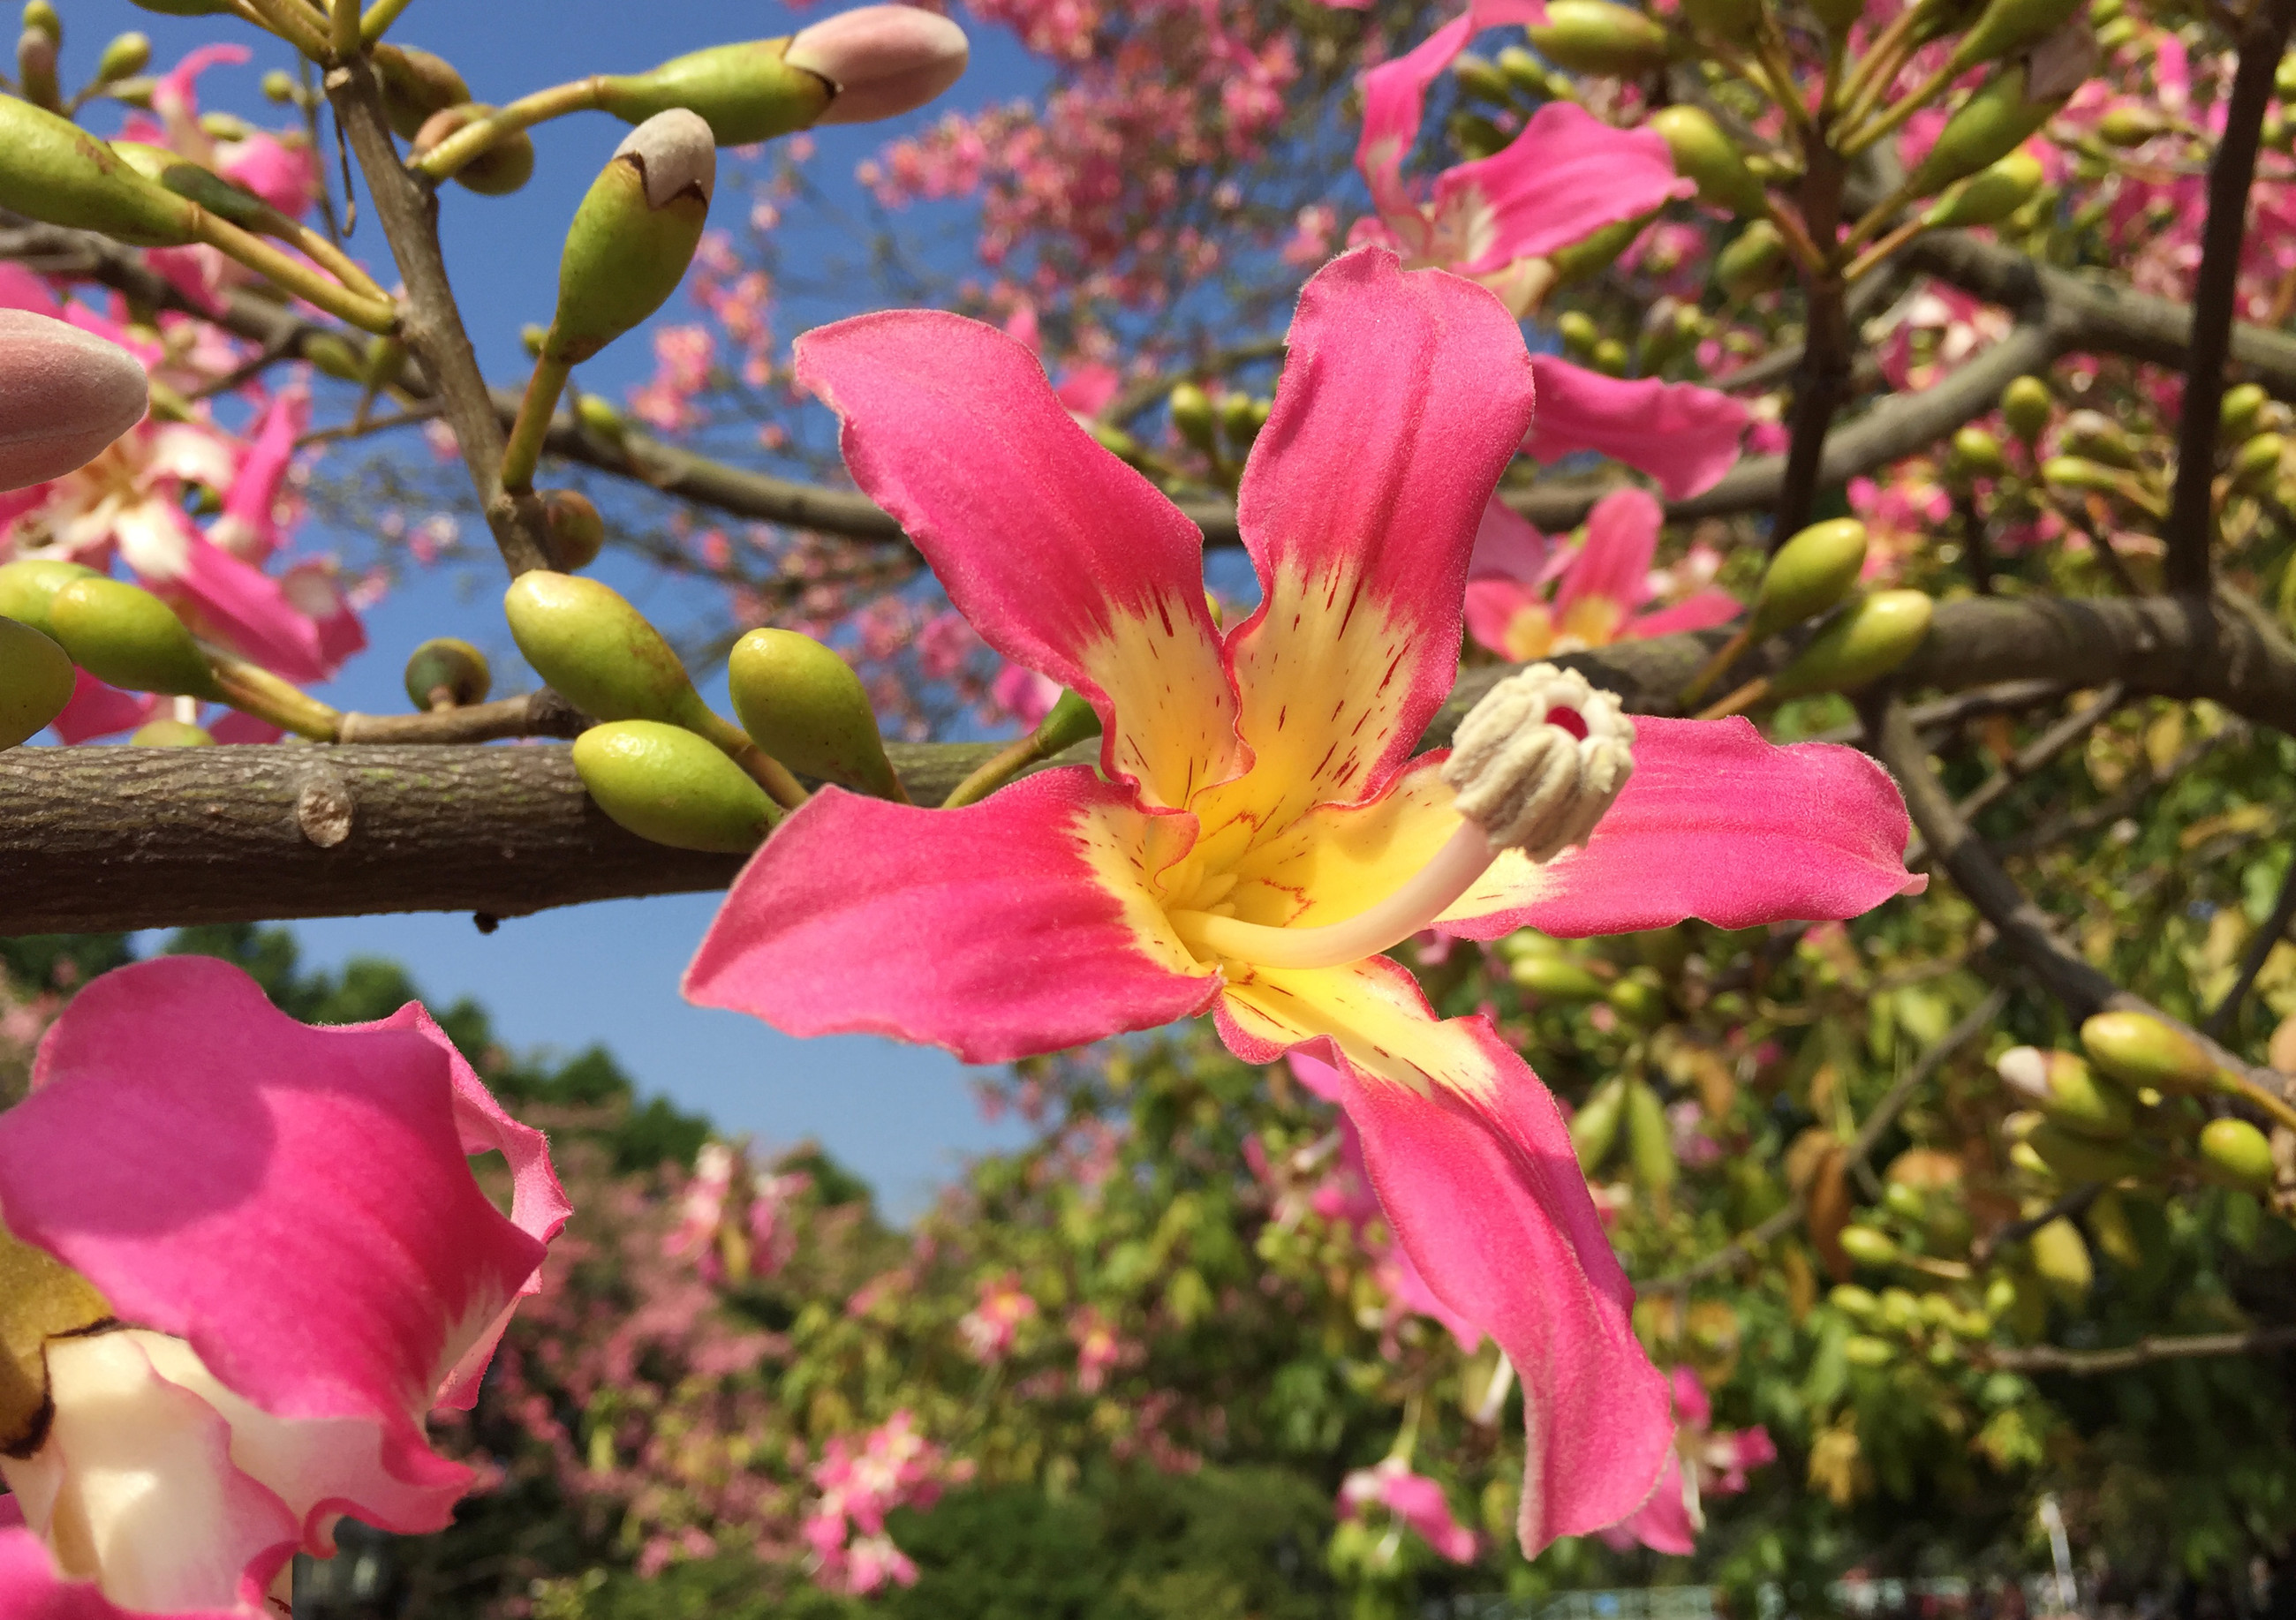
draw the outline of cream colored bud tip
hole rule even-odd
[[[1481,828],[1493,851],[1519,847],[1534,861],[1545,861],[1586,840],[1632,775],[1635,731],[1615,696],[1595,689],[1583,675],[1543,663],[1532,665],[1496,684],[1470,712],[1455,732],[1453,753],[1441,770],[1462,814]]]
[[[634,159],[644,178],[649,208],[658,209],[690,189],[697,189],[705,203],[713,199],[716,176],[716,145],[709,125],[701,116],[686,109],[674,108],[652,116],[630,131],[616,149],[613,157]]]
[[[924,105],[952,86],[963,74],[969,60],[969,45],[964,31],[950,20],[913,5],[884,4],[862,7],[824,19],[796,34],[787,49],[786,62],[827,79],[839,92],[818,124],[863,123],[888,119]]]
[[[57,319],[23,310],[0,309],[0,490],[22,487],[62,476],[87,462],[142,419],[148,405],[148,384],[144,368],[128,351]]]

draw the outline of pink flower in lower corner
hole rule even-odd
[[[29,1098],[0,1118],[1,1344],[9,1346],[0,1467],[22,1523],[0,1533],[0,1611],[14,1620],[123,1620],[127,1614],[217,1619],[283,1613],[292,1556],[329,1556],[343,1514],[402,1534],[442,1528],[475,1476],[430,1448],[423,1419],[435,1403],[467,1407],[518,1299],[537,1289],[544,1252],[569,1213],[541,1135],[507,1117],[418,1003],[375,1025],[311,1028],[279,1013],[240,970],[206,958],[179,956],[121,968],[83,989],[43,1040]],[[467,1155],[501,1151],[513,1177],[512,1214],[502,1215],[470,1171]]]
[[[1743,610],[1736,597],[1717,588],[1694,589],[1677,601],[1652,607],[1652,566],[1664,513],[1652,497],[1639,489],[1622,488],[1603,497],[1589,514],[1583,543],[1568,552],[1552,548],[1528,522],[1495,500],[1484,513],[1464,604],[1468,630],[1479,645],[1515,661],[1725,624]]]
[[[1711,1429],[1711,1404],[1703,1385],[1689,1369],[1677,1367],[1672,1378],[1677,1428],[1676,1447],[1656,1491],[1641,1510],[1620,1524],[1603,1532],[1603,1541],[1620,1550],[1637,1542],[1660,1553],[1687,1555],[1694,1551],[1696,1534],[1704,1528],[1703,1499],[1743,1492],[1750,1471],[1776,1460],[1776,1450],[1765,1428],[1719,1431]]]
[[[886,311],[800,338],[797,376],[841,413],[843,454],[859,486],[900,521],[991,647],[1091,700],[1103,721],[1101,767],[1043,771],[958,812],[931,811],[824,789],[787,819],[741,875],[685,977],[689,999],[748,1011],[799,1035],[863,1030],[941,1046],[972,1062],[996,1063],[1209,1011],[1237,1056],[1267,1064],[1300,1047],[1332,1065],[1388,1224],[1434,1296],[1502,1349],[1521,1380],[1529,1439],[1520,1535],[1528,1549],[1619,1521],[1647,1498],[1671,1445],[1670,1400],[1630,1329],[1631,1289],[1605,1240],[1554,1100],[1485,1017],[1440,1019],[1386,947],[1430,926],[1479,939],[1531,925],[1562,936],[1638,930],[1699,916],[1723,926],[1856,916],[1906,888],[1904,806],[1888,776],[1853,749],[1767,745],[1747,722],[1633,721],[1631,779],[1584,843],[1541,864],[1511,849],[1428,917],[1429,864],[1469,829],[1438,754],[1413,754],[1454,683],[1467,567],[1480,515],[1532,419],[1530,363],[1514,320],[1487,290],[1369,248],[1334,259],[1303,290],[1273,410],[1242,470],[1238,525],[1263,591],[1259,608],[1223,634],[1205,604],[1201,532],[1148,481],[1095,443],[1059,403],[1032,355],[993,328],[944,313]],[[1587,716],[1564,708],[1550,724],[1586,737]]]
[[[1553,281],[1541,261],[1608,225],[1641,216],[1695,188],[1677,176],[1666,142],[1653,131],[1617,129],[1570,102],[1550,102],[1533,114],[1506,147],[1491,155],[1447,168],[1425,187],[1405,181],[1403,161],[1418,137],[1427,89],[1479,32],[1493,27],[1544,21],[1544,0],[1473,0],[1468,10],[1406,54],[1371,70],[1364,80],[1365,119],[1355,161],[1372,195],[1378,216],[1359,223],[1350,242],[1390,245],[1411,265],[1449,268],[1490,286],[1517,315],[1535,307]]]
[[[936,1504],[945,1484],[962,1484],[973,1477],[971,1460],[953,1460],[916,1428],[911,1413],[903,1409],[867,1433],[857,1448],[846,1436],[832,1436],[811,1476],[822,1496],[803,1522],[800,1534],[815,1554],[816,1578],[824,1588],[854,1595],[867,1595],[890,1583],[914,1585],[919,1571],[886,1533],[887,1516],[898,1507],[923,1511]]]
[[[1373,1469],[1353,1470],[1344,1480],[1338,1501],[1341,1518],[1358,1518],[1365,1506],[1378,1504],[1423,1538],[1439,1554],[1454,1562],[1469,1563],[1478,1556],[1480,1538],[1456,1519],[1440,1485],[1412,1471],[1405,1459],[1392,1455]]]

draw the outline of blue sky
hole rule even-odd
[[[914,1215],[964,1155],[1018,1141],[1021,1132],[980,1119],[961,1066],[947,1055],[864,1036],[799,1043],[739,1016],[687,1007],[676,995],[676,978],[715,906],[710,896],[610,903],[505,920],[494,936],[480,936],[467,915],[372,917],[294,924],[311,961],[333,965],[359,953],[398,957],[439,999],[477,995],[511,1043],[571,1050],[604,1041],[647,1088],[772,1143],[813,1136],[875,1183],[891,1214]],[[496,102],[590,72],[638,70],[681,52],[735,39],[783,35],[834,5],[797,14],[778,4],[707,0],[612,4],[586,0],[415,0],[392,36],[453,60],[480,98]],[[626,127],[593,113],[538,128],[536,179],[513,197],[487,200],[450,186],[443,195],[442,236],[464,315],[489,376],[515,382],[527,366],[517,336],[521,323],[548,320],[564,223]],[[406,652],[428,635],[463,634],[495,650],[506,646],[497,605],[500,577],[473,571],[419,578],[368,617],[371,648],[326,693],[337,704],[390,712],[405,708],[398,671]],[[178,19],[144,12],[121,0],[62,0],[66,89],[87,74],[104,40],[130,29],[151,35],[161,70],[197,44],[247,37],[256,53],[248,66],[215,68],[201,82],[202,104],[275,126],[288,116],[259,97],[262,72],[291,63],[289,51],[222,18]],[[1029,93],[1041,77],[1008,38],[974,31],[973,70],[941,105],[972,107]],[[823,131],[816,181],[850,187],[852,167],[904,124]],[[586,385],[612,393],[651,371],[651,349],[641,332],[584,368]],[[609,567],[605,576],[675,623],[679,602],[646,591],[635,573]],[[360,223],[352,250],[378,266],[388,258],[369,216]],[[784,242],[801,246],[807,227],[800,208],[784,226]],[[305,547],[324,549],[329,537],[315,526],[302,536]],[[108,134],[112,117],[98,110],[88,122]]]

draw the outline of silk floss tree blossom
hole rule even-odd
[[[1703,1500],[1745,1491],[1749,1472],[1777,1460],[1776,1447],[1762,1426],[1742,1430],[1714,1430],[1710,1400],[1702,1383],[1690,1369],[1677,1366],[1672,1376],[1677,1426],[1676,1446],[1656,1491],[1635,1515],[1603,1533],[1605,1542],[1621,1550],[1638,1542],[1656,1551],[1687,1556],[1695,1550],[1695,1537],[1704,1527]]]
[[[468,1407],[500,1335],[569,1212],[541,1135],[506,1117],[419,1003],[376,1024],[315,1029],[277,1012],[254,982],[228,963],[185,956],[134,964],[95,980],[73,1001],[39,1047],[29,1096],[0,1119],[0,1477],[12,1493],[0,1539],[0,1611],[13,1620],[122,1620],[130,1615],[210,1619],[287,1613],[292,1556],[329,1556],[343,1515],[401,1534],[444,1528],[474,1475],[430,1449],[422,1420],[433,1404]],[[512,1212],[497,1211],[466,1159],[490,1151],[508,1161]]]
[[[1554,547],[1530,524],[1495,500],[1486,511],[1472,560],[1464,610],[1472,638],[1488,650],[1520,662],[1628,640],[1713,627],[1739,616],[1743,605],[1726,591],[1694,585],[1675,601],[1653,607],[1652,563],[1664,514],[1656,501],[1641,489],[1621,488],[1603,496],[1589,512],[1583,541],[1573,548]]]
[[[1505,682],[1461,728],[1457,752],[1412,753],[1453,683],[1466,566],[1480,512],[1533,416],[1529,359],[1512,317],[1488,290],[1368,248],[1334,260],[1302,292],[1279,391],[1240,483],[1239,525],[1264,593],[1258,609],[1223,637],[1205,606],[1199,531],[1068,415],[1029,351],[988,326],[938,312],[886,312],[837,323],[799,340],[797,376],[841,414],[844,456],[861,488],[898,517],[981,635],[1007,658],[1079,691],[1103,721],[1101,767],[1044,771],[960,811],[932,812],[824,789],[789,817],[741,875],[686,975],[691,1000],[749,1011],[794,1035],[875,1031],[995,1063],[1211,1010],[1230,1050],[1255,1063],[1301,1048],[1333,1066],[1389,1223],[1435,1295],[1502,1347],[1522,1384],[1528,1447],[1519,1530],[1525,1549],[1619,1521],[1648,1498],[1671,1447],[1670,1395],[1630,1329],[1630,1289],[1605,1241],[1554,1100],[1484,1017],[1440,1019],[1386,948],[1430,927],[1484,939],[1528,925],[1566,936],[1644,929],[1697,916],[1732,929],[1780,918],[1845,919],[1916,884],[1901,864],[1907,821],[1894,786],[1865,757],[1843,748],[1767,746],[1747,722],[1631,721],[1581,676],[1537,666]]]

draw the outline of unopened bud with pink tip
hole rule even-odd
[[[124,349],[57,319],[27,311],[0,309],[0,490],[21,487],[62,476],[88,462],[144,417],[147,401],[147,380],[142,365]]]
[[[836,95],[816,122],[823,124],[862,123],[891,118],[925,104],[955,84],[968,65],[969,44],[961,28],[945,17],[910,5],[883,4],[862,7],[824,19],[804,29],[791,40],[785,59],[790,65],[816,74],[836,87]]]

